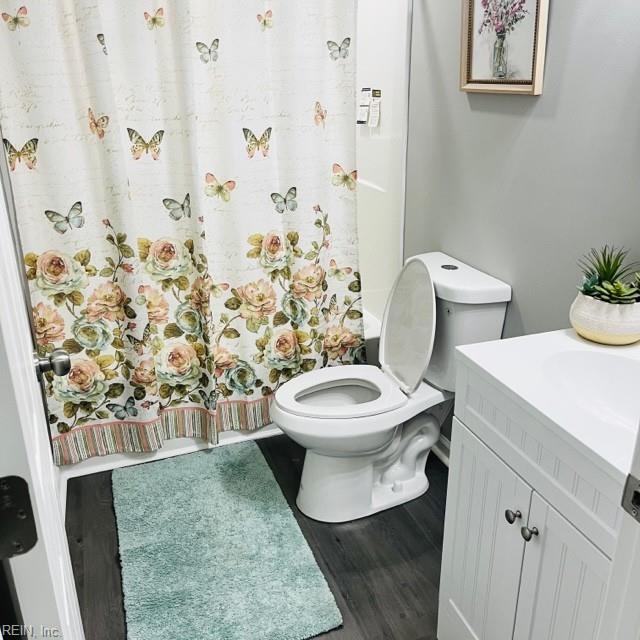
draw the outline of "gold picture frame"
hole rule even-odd
[[[482,0],[462,0],[462,32],[460,82],[460,89],[465,92],[531,95],[541,95],[543,87],[549,6],[549,0],[490,0],[483,7]],[[512,6],[515,2],[521,7],[517,19],[505,27],[500,21],[499,7]],[[508,52],[510,45],[514,52],[510,62]]]

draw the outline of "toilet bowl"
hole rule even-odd
[[[429,450],[439,439],[441,421],[448,412],[444,405],[451,406],[452,393],[435,389],[424,382],[411,396],[405,395],[379,368],[366,365],[347,365],[317,370],[307,379],[306,374],[284,385],[290,386],[284,399],[281,395],[272,405],[272,418],[286,434],[307,450],[296,504],[303,513],[314,519],[325,522],[343,522],[364,517],[422,495],[429,488],[424,467]],[[439,410],[430,414],[421,412],[437,406]]]
[[[435,389],[424,382],[412,396],[405,395],[379,368],[367,365],[347,365],[338,367],[321,369],[295,379],[285,384],[272,405],[271,416],[283,431],[302,446],[321,455],[335,457],[372,455],[389,445],[398,426],[421,411],[449,399],[452,394]]]
[[[272,419],[288,436],[307,449],[297,501],[298,508],[312,519],[328,522],[340,522],[357,519],[414,499],[429,489],[424,466],[429,452],[439,438],[441,425],[452,405],[454,378],[454,352],[457,345],[499,338],[511,290],[509,286],[442,253],[431,253],[409,258],[396,281],[388,299],[381,330],[379,353],[380,367],[368,365],[347,365],[320,369],[305,373],[287,382],[276,392],[271,408]]]

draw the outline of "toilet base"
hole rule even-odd
[[[390,444],[383,450],[370,455],[338,457],[307,450],[296,504],[302,513],[315,520],[336,523],[359,519],[412,500],[424,494],[430,485],[425,473],[425,463],[432,446],[437,442],[440,432],[440,424],[436,418],[428,414],[421,414],[404,424],[397,432]]]

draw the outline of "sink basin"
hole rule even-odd
[[[543,365],[543,370],[547,383],[553,386],[556,393],[560,392],[567,401],[578,406],[582,412],[591,414],[594,421],[627,429],[633,433],[637,433],[640,420],[640,361],[612,354],[595,351],[564,351],[549,356]]]
[[[607,347],[584,340],[570,329],[460,347],[457,354],[461,361],[488,376],[521,407],[558,434],[572,446],[577,447],[613,477],[624,480],[631,467],[631,461],[640,424],[640,344],[618,347]]]

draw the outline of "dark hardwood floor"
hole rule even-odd
[[[282,489],[311,548],[333,592],[344,619],[343,627],[322,635],[323,640],[435,640],[441,555],[447,476],[447,468],[431,454],[427,464],[427,472],[431,485],[429,491],[419,499],[364,519],[344,524],[325,524],[308,519],[294,507],[305,451],[284,435],[257,441]],[[113,510],[110,471],[71,480],[68,486],[66,527],[87,640],[126,640],[126,631],[123,607],[115,516]]]

